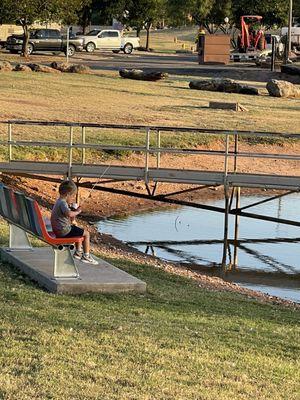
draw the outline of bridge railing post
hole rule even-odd
[[[82,145],[85,145],[86,143],[86,129],[84,125],[83,127],[82,125],[81,136]],[[81,158],[82,165],[85,164],[86,155],[86,151],[85,147],[82,147],[82,151]]]
[[[227,180],[228,170],[229,152],[229,135],[230,134],[226,133],[225,144],[224,162],[224,189],[227,185]]]
[[[161,154],[160,150],[161,142],[161,133],[159,129],[157,132],[157,149],[158,147],[157,156],[157,169],[161,168],[160,167],[160,160]]]
[[[148,185],[149,179],[148,173],[149,169],[149,159],[150,141],[150,128],[148,128],[146,132],[146,138],[145,155],[145,173],[144,178],[146,185]]]
[[[12,125],[10,122],[8,125],[8,156],[9,162],[12,161]]]
[[[71,125],[69,133],[69,149],[68,166],[68,179],[71,179],[72,177],[72,166],[73,148],[73,128]]]

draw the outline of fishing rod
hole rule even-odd
[[[89,199],[90,199],[95,188],[100,182],[103,177],[107,172],[111,166],[111,163],[110,163],[98,179],[92,186],[89,190],[88,194],[80,204],[80,207]],[[79,206],[77,203],[73,203],[71,206],[71,208],[73,211],[77,210],[77,209]]]

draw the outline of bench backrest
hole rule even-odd
[[[48,232],[40,209],[37,201],[26,196],[25,195],[6,186],[2,183],[0,183],[0,215],[11,224],[15,225],[54,247],[72,245],[75,243],[82,243],[85,237],[81,236],[67,238],[57,238],[52,232]]]
[[[36,201],[26,196],[22,193],[15,191],[1,183],[0,184],[0,215],[9,222],[20,227],[25,230],[42,239],[44,238],[43,230],[44,231],[43,221],[38,213],[38,208],[36,205]]]

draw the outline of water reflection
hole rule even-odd
[[[235,243],[238,248],[238,266],[233,268],[230,262],[228,270],[221,270],[220,265],[223,248],[223,215],[209,211],[182,207],[183,208],[157,210],[145,213],[141,213],[124,218],[115,218],[103,221],[98,225],[101,232],[108,233],[144,252],[175,262],[189,263],[192,268],[209,274],[221,276],[225,279],[267,292],[269,287],[271,293],[286,298],[290,298],[300,302],[300,227],[279,224],[263,221],[241,218],[239,239],[236,244],[232,238],[229,243],[229,262],[232,258]],[[265,203],[253,208],[253,212],[293,220],[299,220],[300,208],[300,197],[297,193],[269,203]],[[252,196],[243,199],[243,206],[262,200],[265,196]],[[231,228],[229,237],[233,238],[234,216],[230,216],[230,224]],[[209,204],[223,207],[223,201],[214,201]]]

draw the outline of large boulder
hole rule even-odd
[[[9,62],[5,61],[0,61],[0,71],[7,71],[9,72],[13,70],[13,68],[11,64]]]
[[[87,66],[82,64],[70,64],[62,62],[62,63],[53,62],[51,65],[51,67],[62,72],[74,73],[83,74],[91,74],[92,72],[90,68],[90,67]]]
[[[90,74],[92,73],[91,68],[85,65],[79,64],[74,64],[69,67],[68,72],[72,73],[85,74]]]
[[[219,92],[234,93],[252,95],[259,95],[259,92],[257,88],[241,84],[235,81],[230,79],[226,79],[216,78],[217,79],[199,80],[190,82],[189,87],[192,89],[208,91]]]
[[[270,80],[267,84],[267,86],[266,86],[270,96],[277,97],[285,97],[300,98],[300,88],[293,84],[287,81],[279,80]]]
[[[300,76],[300,67],[295,65],[282,65],[281,68],[281,72],[284,73],[291,75],[293,75]]]
[[[40,68],[39,64],[32,63],[28,63],[27,66],[34,72],[38,72],[39,66]]]
[[[48,66],[42,65],[40,64],[30,63],[26,65],[31,69],[31,70],[35,72],[50,73],[59,73],[62,72],[58,70],[50,67]]]
[[[17,64],[13,70],[15,71],[22,72],[32,72],[32,70],[28,65],[22,64]]]
[[[69,64],[65,62],[52,62],[51,65],[52,68],[58,70],[62,72],[69,72],[70,64]]]
[[[167,73],[159,72],[154,72],[146,71],[135,69],[122,69],[119,71],[119,75],[123,78],[137,80],[152,81],[156,81],[167,78],[168,74]]]

